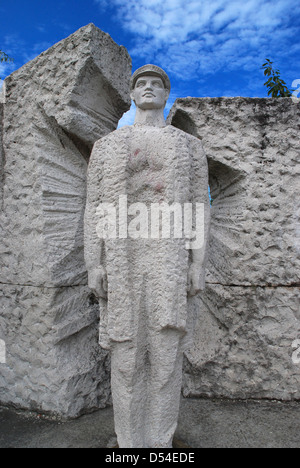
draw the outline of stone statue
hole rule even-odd
[[[157,66],[147,65],[134,72],[131,81],[131,96],[137,107],[135,123],[111,133],[95,143],[88,170],[88,188],[85,218],[85,256],[89,279],[89,286],[100,301],[100,345],[112,352],[112,375],[111,379],[115,424],[119,448],[172,447],[172,440],[176,429],[181,395],[183,353],[187,345],[188,303],[205,285],[205,263],[209,225],[208,169],[201,142],[196,138],[172,126],[167,126],[164,117],[164,108],[170,93],[170,82],[166,73]],[[199,209],[195,213],[190,208],[196,205]],[[191,243],[196,234],[199,238]]]

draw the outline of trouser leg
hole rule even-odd
[[[117,435],[118,443],[120,448],[140,448],[144,447],[144,409],[147,403],[146,399],[147,393],[146,387],[147,377],[143,364],[143,358],[136,345],[131,342],[115,343],[112,349],[111,383],[114,412],[115,430]]]
[[[115,343],[112,348],[112,375],[111,380],[115,422],[115,428],[120,448],[163,447],[172,447],[172,440],[177,426],[182,382],[182,334],[175,330],[169,329],[158,331],[148,329],[147,338],[139,336],[134,342]]]
[[[171,448],[174,435],[177,425],[180,402],[182,382],[182,364],[183,358],[182,345],[182,334],[176,330],[168,329],[157,332],[151,332],[150,337],[150,345],[151,365],[150,374],[148,380],[148,409],[146,419],[145,443],[147,447],[160,447]]]

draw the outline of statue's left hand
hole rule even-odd
[[[205,289],[205,268],[196,264],[197,263],[192,263],[189,269],[188,276],[188,280],[187,289],[189,296],[193,296],[202,291]]]
[[[99,267],[91,271],[89,271],[88,276],[88,285],[89,287],[96,296],[96,297],[100,298],[107,299],[107,273],[105,268],[101,266],[99,266]]]

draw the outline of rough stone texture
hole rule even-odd
[[[109,361],[107,355],[98,347],[98,308],[89,302],[90,292],[86,285],[64,288],[45,288],[2,285],[0,295],[1,336],[5,338],[7,353],[7,365],[1,364],[0,387],[0,402],[32,410],[55,413],[66,416],[74,417],[86,410],[104,407],[110,401],[109,376]],[[9,311],[9,319],[3,320]]]
[[[185,238],[173,239],[172,228],[170,239],[151,239],[151,216],[153,204],[165,202],[168,206],[177,202],[181,208],[186,203],[204,203],[209,212],[207,162],[201,145],[197,140],[171,126],[161,128],[142,126],[123,128],[98,141],[94,147],[88,172],[88,190],[87,207],[85,215],[85,257],[89,273],[97,270],[101,264],[107,270],[108,280],[108,313],[104,312],[101,322],[100,342],[109,347],[109,341],[129,341],[136,335],[139,325],[138,321],[141,309],[153,308],[152,326],[157,329],[171,328],[185,331],[187,319],[187,282],[189,255]],[[99,228],[101,217],[99,210],[100,204],[108,203],[117,210],[117,223],[124,218],[120,197],[127,196],[126,230],[127,238],[119,238],[118,229],[116,238],[100,239]],[[136,219],[137,226],[144,221],[129,210],[134,203],[141,203],[146,210],[147,228],[144,232],[141,226],[130,234],[130,225]],[[206,237],[208,237],[209,219],[207,215]],[[149,292],[146,288],[150,288],[153,281],[153,292]],[[139,239],[141,231],[145,237]]]
[[[201,296],[201,303],[194,335],[194,347],[186,357],[184,392],[185,396],[226,396],[230,398],[273,398],[287,400],[300,398],[300,367],[292,361],[293,341],[300,338],[299,285],[299,146],[299,127],[300,107],[287,99],[213,98],[188,98],[177,100],[168,118],[172,124],[201,139],[209,161],[210,183],[213,201],[211,212],[212,219],[206,291]]]
[[[138,125],[120,129],[97,142],[94,147],[88,171],[88,186],[87,207],[85,215],[85,256],[90,278],[101,267],[106,269],[108,286],[107,303],[101,299],[100,338],[102,345],[112,349],[112,390],[116,428],[119,446],[123,448],[160,447],[170,447],[177,423],[182,379],[182,361],[188,313],[187,282],[190,258],[196,263],[192,253],[186,247],[186,238],[175,239],[172,235],[166,239],[150,238],[148,226],[153,228],[153,218],[149,218],[155,203],[178,204],[180,208],[186,203],[204,203],[209,215],[208,178],[207,161],[200,142],[195,138],[171,126],[161,128],[154,126]],[[110,237],[104,240],[99,238],[100,204],[109,203],[114,208],[119,208],[119,197],[127,195],[128,213],[118,209],[118,217],[126,218],[125,224],[130,227],[134,219],[140,226],[130,235],[118,234],[115,239]],[[209,221],[208,216],[200,221],[207,240]],[[138,203],[139,219],[131,210],[133,203]],[[204,266],[204,253],[202,262],[196,265],[200,268]],[[147,218],[147,228],[143,230],[142,225]],[[206,241],[201,246],[205,254]],[[140,232],[145,237],[139,238]]]
[[[3,149],[1,153],[3,190],[1,194],[0,233],[0,338],[6,342],[7,362],[0,365],[0,402],[73,416],[83,411],[103,406],[110,400],[107,367],[107,354],[97,346],[98,320],[98,307],[87,286],[87,278],[83,253],[83,219],[85,204],[87,163],[94,141],[114,130],[123,113],[130,107],[129,86],[131,71],[131,61],[126,50],[114,43],[112,39],[93,25],[88,25],[42,54],[6,79],[3,130]]]
[[[3,194],[4,170],[4,161],[3,142],[3,104],[0,99],[0,206],[1,206],[3,198]],[[0,94],[0,98],[1,98],[1,92]]]

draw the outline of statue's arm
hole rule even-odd
[[[84,221],[84,250],[85,262],[88,273],[88,285],[97,297],[107,298],[107,277],[105,268],[103,264],[104,248],[104,243],[103,239],[100,239],[96,232],[97,222],[97,208],[101,202],[101,188],[103,172],[101,162],[101,149],[96,144],[92,153],[87,176],[87,198]]]
[[[194,204],[196,203],[203,204],[203,219],[201,216],[201,226],[197,224],[194,228],[196,231],[199,238],[203,238],[203,244],[201,240],[201,248],[192,248],[191,253],[192,263],[189,270],[188,286],[189,294],[194,295],[200,291],[205,289],[205,270],[208,250],[210,227],[210,202],[208,190],[209,180],[207,159],[200,141],[195,139],[192,146],[192,172],[191,176],[192,186],[192,200]]]

